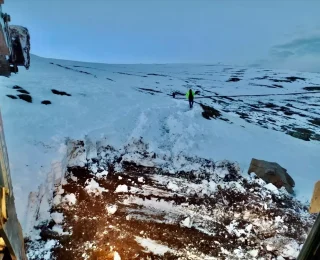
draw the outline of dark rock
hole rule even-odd
[[[313,86],[309,87],[305,87],[302,89],[309,91],[320,91],[320,86]]]
[[[294,114],[294,112],[290,111],[283,111],[285,115],[286,115],[290,116]]]
[[[302,133],[312,134],[315,133],[311,130],[303,128],[295,128],[295,130]]]
[[[293,194],[293,188],[295,185],[295,183],[291,176],[287,173],[287,170],[279,165],[278,163],[255,159],[253,158],[251,162],[250,167],[248,171],[249,174],[253,172],[260,178],[264,180],[267,183],[271,183],[278,188],[285,187],[286,190],[291,194]]]
[[[278,107],[278,106],[272,103],[266,103],[265,106],[267,108],[274,108]]]
[[[240,118],[244,119],[249,118],[249,115],[243,112],[236,112],[239,116],[240,114]]]
[[[23,100],[29,103],[32,103],[32,97],[30,95],[24,94],[19,94],[18,97]]]
[[[307,79],[300,77],[291,76],[289,77],[285,77],[285,79],[269,79],[270,81],[277,82],[282,82],[291,83],[296,81],[299,80],[305,81]],[[276,75],[275,73],[274,75]]]
[[[236,77],[232,77],[228,80],[226,81],[229,82],[237,82],[241,80],[240,78]]]
[[[209,120],[212,118],[216,118],[221,116],[221,113],[217,110],[209,106],[204,105],[200,103],[200,107],[201,106],[203,110],[202,115],[203,117]]]
[[[153,73],[149,73],[146,75],[151,76],[156,76],[167,77],[167,75],[159,74]]]
[[[291,82],[296,82],[294,81],[300,80],[305,81],[306,79],[301,77],[289,76],[291,77],[286,77],[287,80]]]
[[[309,120],[312,124],[320,126],[320,118],[314,118],[316,119]]]
[[[53,89],[51,90],[53,94],[65,96],[71,96],[71,94],[69,94],[63,91],[60,91]]]
[[[278,87],[263,84],[259,84],[251,83],[249,85],[261,87],[275,88],[276,88]]]
[[[266,76],[254,78],[254,80],[262,80],[269,79],[269,76],[265,75]]]
[[[47,105],[52,104],[51,101],[47,100],[45,100],[40,103],[43,104]]]
[[[289,131],[288,134],[292,136],[293,137],[300,139],[304,141],[310,141],[310,139],[311,135],[302,133]]]
[[[320,135],[319,134],[315,134],[311,136],[310,139],[313,140],[320,141]]]
[[[17,85],[13,86],[13,89],[23,89],[23,88]]]
[[[157,90],[146,88],[139,88],[137,89],[141,90],[153,93],[162,93],[162,92]]]
[[[17,99],[17,97],[13,95],[8,95],[6,96],[12,99]]]
[[[255,108],[259,109],[260,107],[257,105],[253,104],[249,104],[249,106]]]
[[[310,139],[312,135],[313,133],[314,135],[314,132],[308,129],[300,128],[296,128],[293,130],[286,133],[290,135],[293,137],[306,141],[310,141]]]
[[[211,120],[210,116],[205,112],[202,112],[202,116],[206,119]]]

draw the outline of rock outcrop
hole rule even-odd
[[[251,162],[250,167],[248,171],[249,174],[253,172],[260,178],[264,180],[264,181],[268,183],[272,183],[274,185],[278,188],[285,187],[286,190],[291,194],[293,194],[293,188],[295,185],[295,183],[291,176],[287,173],[287,170],[279,165],[278,163],[255,159],[253,158]]]

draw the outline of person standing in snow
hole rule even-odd
[[[190,109],[193,108],[194,98],[195,94],[192,90],[191,88],[186,94],[186,97],[189,101]]]

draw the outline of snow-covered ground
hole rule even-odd
[[[66,153],[65,143],[67,139],[89,139],[95,142],[105,138],[111,146],[119,148],[133,139],[142,136],[155,153],[166,153],[171,156],[183,153],[189,156],[198,156],[216,161],[227,160],[238,162],[244,175],[253,157],[264,160],[277,162],[286,169],[296,182],[295,190],[297,198],[304,200],[310,199],[314,183],[320,178],[319,169],[320,144],[318,140],[319,126],[309,121],[320,117],[319,101],[320,95],[319,91],[310,93],[303,87],[320,85],[320,73],[301,73],[286,71],[275,71],[238,67],[199,65],[109,65],[45,59],[33,56],[30,70],[20,72],[10,78],[1,78],[1,94],[0,99],[18,214],[24,228],[27,223],[26,211],[29,193],[38,190],[38,186],[45,182],[47,176],[59,175],[63,170],[60,163],[64,158]],[[193,110],[189,110],[184,95],[188,88],[201,91],[195,100],[211,106],[222,112],[223,118],[228,120],[207,120],[202,117],[202,108],[196,103]],[[315,140],[305,141],[289,136],[286,132],[295,128],[304,128],[310,130]],[[14,99],[20,92],[30,92],[32,104],[20,99]],[[53,93],[52,89],[64,92],[59,95]],[[51,101],[50,105],[40,104],[44,100]],[[171,92],[177,92],[176,100],[172,98]],[[12,89],[16,84],[24,89]],[[240,80],[228,81],[235,76]],[[301,78],[295,79],[286,78],[293,76]],[[286,105],[290,111],[281,108]],[[270,103],[276,106],[265,106]]]

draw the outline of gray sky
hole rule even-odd
[[[220,62],[241,65],[257,65],[303,70],[320,71],[320,0],[155,0],[5,0],[4,11],[11,14],[12,24],[18,24],[26,26],[31,32],[32,52],[40,56],[76,60],[109,63],[187,63],[191,62],[212,63]]]

